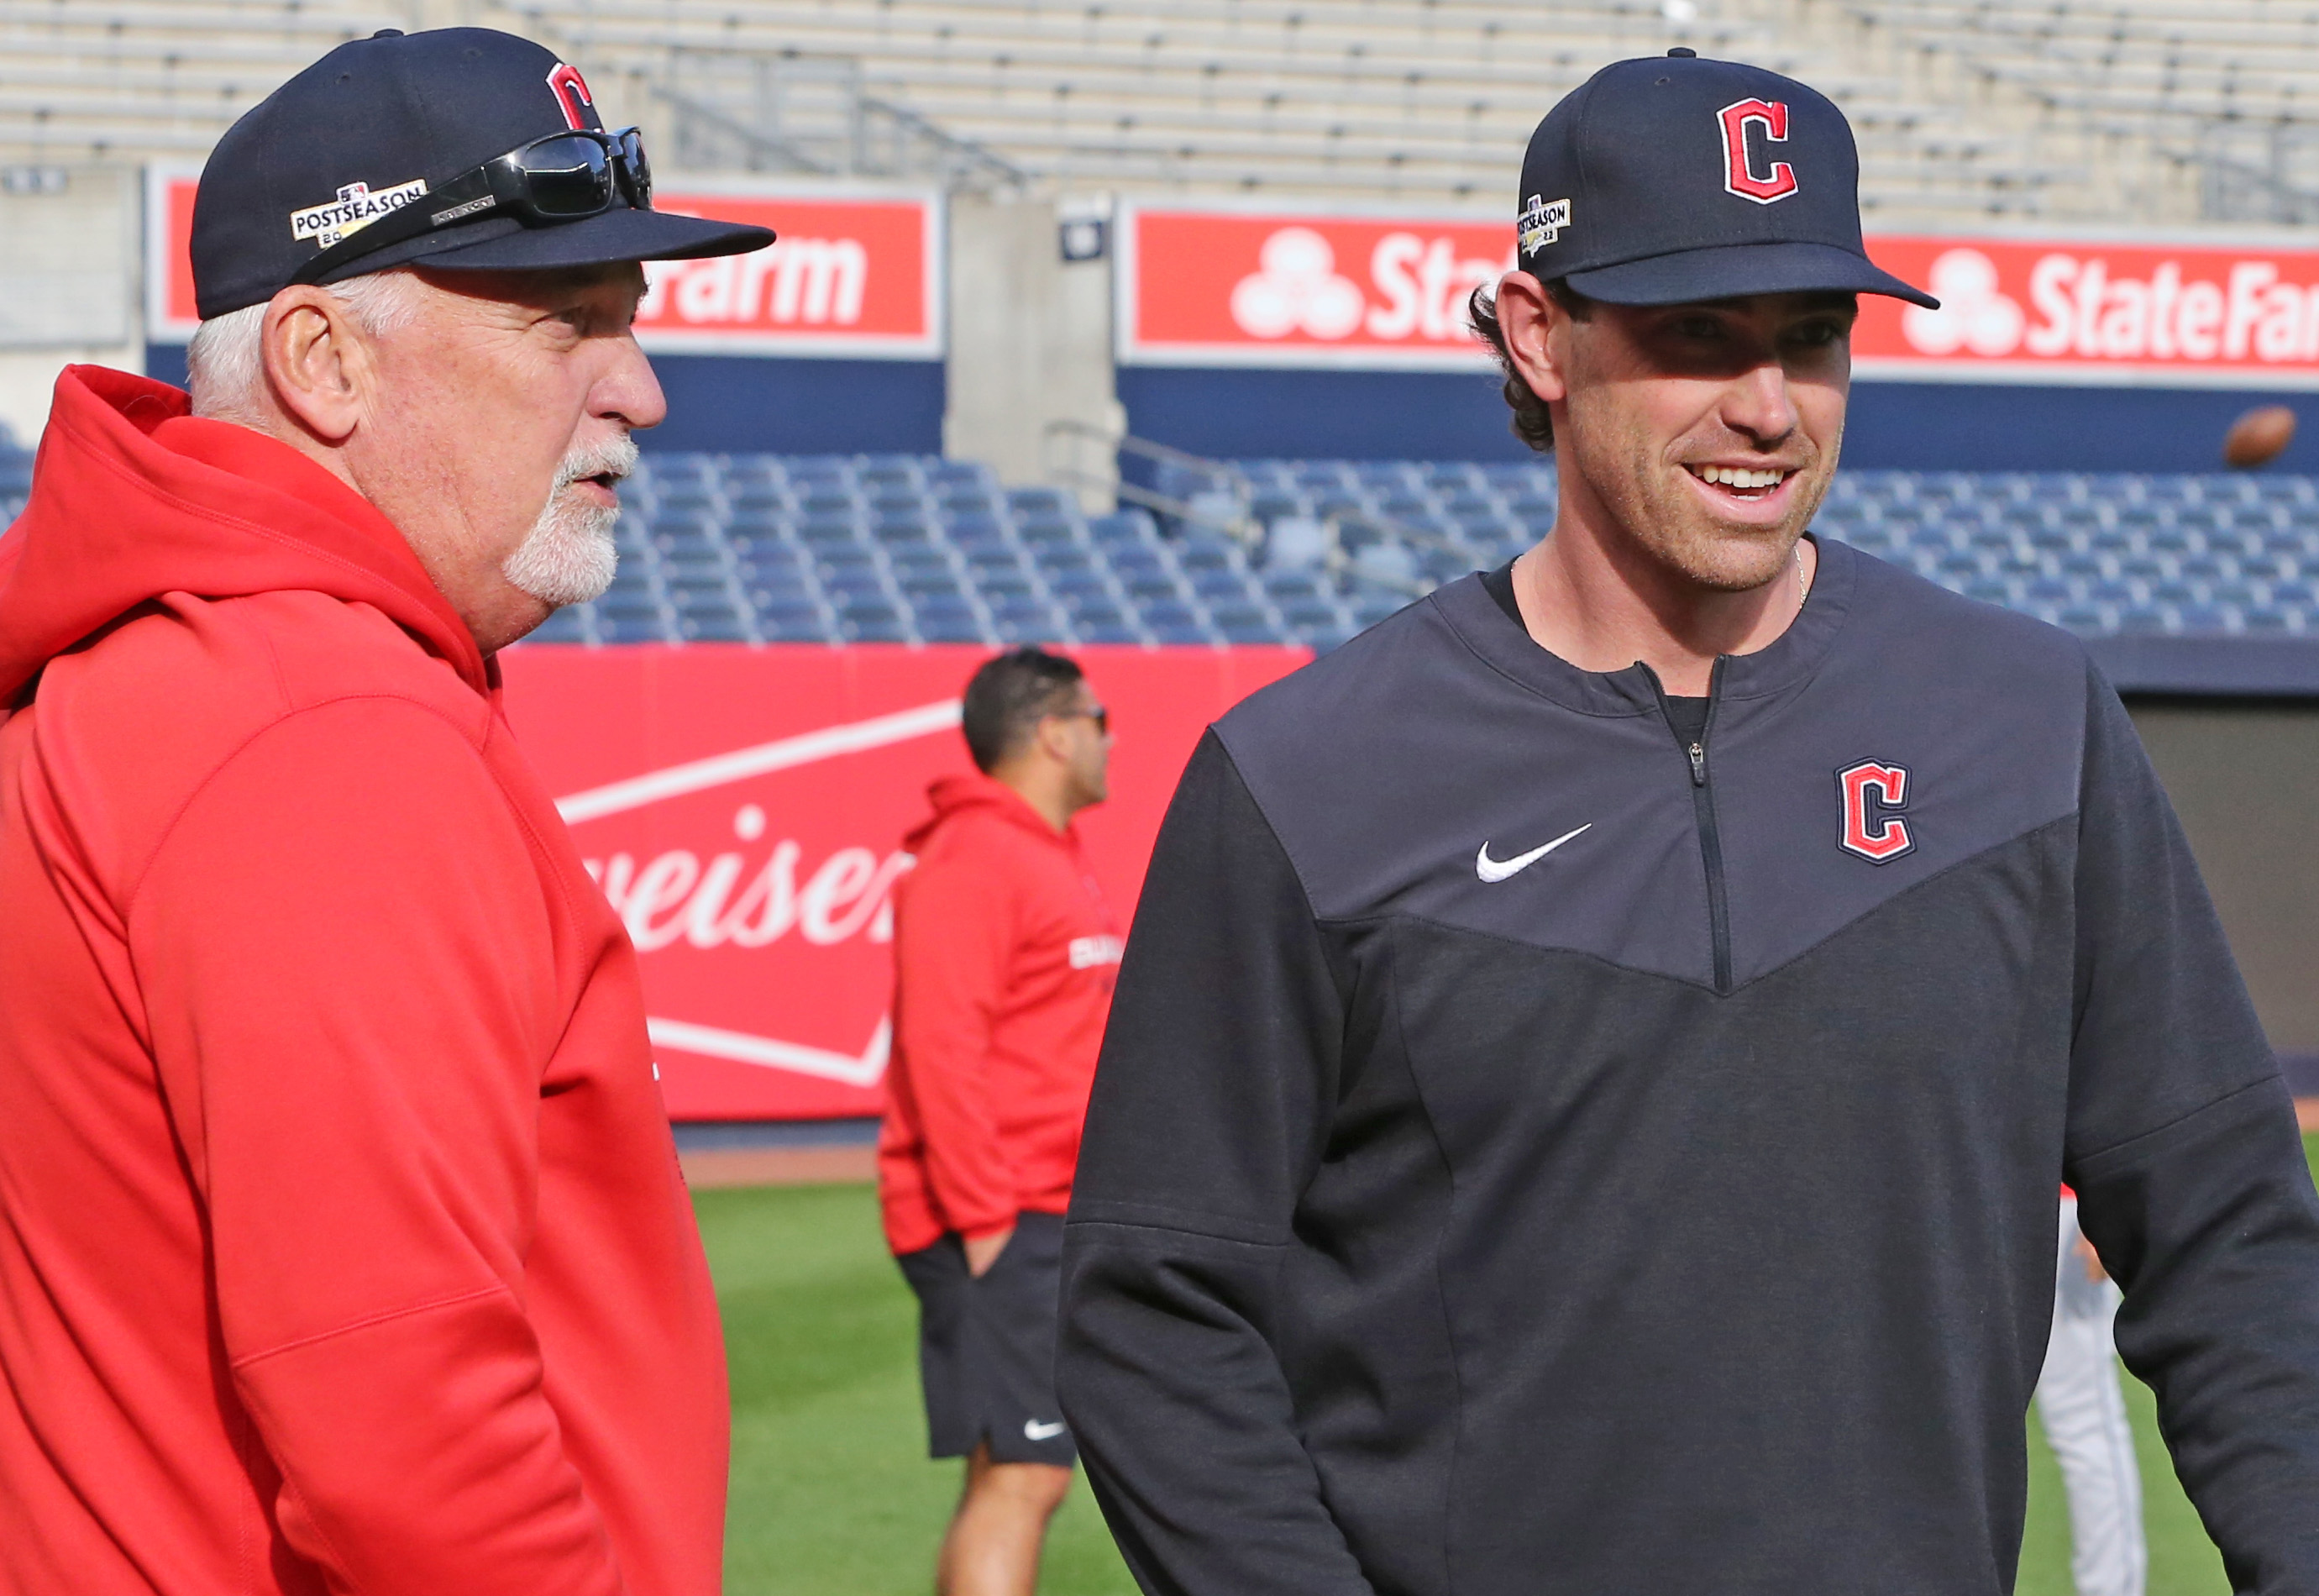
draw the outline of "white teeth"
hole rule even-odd
[[[1788,473],[1776,469],[1757,470],[1714,465],[1695,465],[1688,468],[1706,482],[1742,489],[1761,489],[1777,486]]]

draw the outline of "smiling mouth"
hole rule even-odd
[[[1773,466],[1760,468],[1686,464],[1685,468],[1696,479],[1735,500],[1754,500],[1764,499],[1775,492],[1794,472],[1793,468]]]

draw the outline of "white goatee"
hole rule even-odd
[[[537,520],[520,546],[503,563],[502,574],[514,586],[555,608],[597,599],[610,586],[617,569],[618,552],[612,531],[620,509],[588,502],[569,494],[574,482],[600,474],[620,479],[633,471],[640,453],[632,439],[623,437],[575,450],[560,464],[553,488]]]

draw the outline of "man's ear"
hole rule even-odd
[[[1514,271],[1502,275],[1495,290],[1495,310],[1514,369],[1540,400],[1552,404],[1566,397],[1569,331],[1573,320],[1537,277],[1527,272]]]
[[[269,386],[281,408],[309,433],[328,445],[342,444],[356,428],[375,373],[374,356],[349,307],[320,287],[297,284],[279,292],[268,303],[261,331],[261,354]]]
[[[1051,714],[1042,717],[1037,726],[1035,738],[1036,745],[1051,759],[1059,762],[1069,763],[1069,754],[1068,722],[1063,717]]]

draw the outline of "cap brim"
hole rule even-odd
[[[583,220],[545,227],[528,227],[505,217],[416,238],[347,262],[346,270],[329,275],[329,282],[411,264],[448,270],[534,270],[663,259],[695,258],[750,252],[774,242],[776,233],[766,228],[622,206]]]
[[[1566,281],[1584,296],[1614,304],[1641,306],[1691,302],[1770,293],[1821,292],[1865,293],[1898,298],[1930,309],[1938,308],[1938,300],[1881,269],[1861,254],[1830,244],[1793,241],[1724,246],[1670,253],[1569,274]]]

